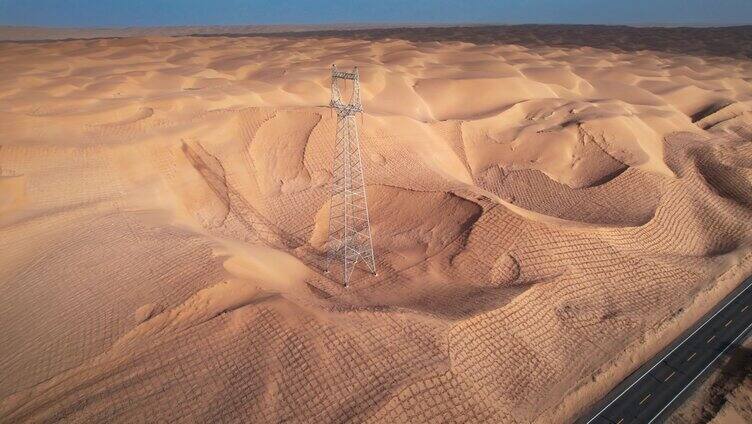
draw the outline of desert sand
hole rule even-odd
[[[555,423],[572,421],[649,356],[668,343],[752,271],[752,62],[744,55],[751,47],[714,29],[688,30],[699,42],[660,36],[662,29],[636,29],[613,45],[594,35],[606,29],[561,30],[569,39],[548,41],[555,28],[520,27],[525,39],[473,35],[474,29],[445,30],[447,38],[411,31],[228,37],[152,37],[0,43],[0,419],[4,422],[436,422]],[[378,273],[359,272],[348,290],[322,271],[336,118],[327,107],[331,64],[344,68],[359,66],[365,114],[358,118]],[[705,46],[703,51],[682,50],[685,44]]]

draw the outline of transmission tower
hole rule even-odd
[[[365,263],[371,273],[376,274],[375,261],[370,230],[370,225],[358,135],[355,116],[362,111],[360,97],[359,74],[356,66],[352,72],[339,71],[333,64],[332,71],[332,98],[329,106],[336,111],[337,115],[333,177],[329,221],[327,273],[334,262],[342,265],[343,284],[348,287],[356,264],[360,259]],[[352,94],[346,104],[341,99],[340,82],[345,86],[349,80],[351,82]]]

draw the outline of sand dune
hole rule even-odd
[[[752,62],[745,58],[681,53],[682,39],[652,49],[629,29],[630,44],[608,49],[588,46],[567,30],[556,36],[545,26],[508,30],[537,44],[490,39],[479,29],[446,29],[455,40],[422,40],[403,29],[351,39],[330,35],[243,37],[165,37],[0,43],[0,329],[0,422],[132,422],[145,421],[224,422],[568,422],[642,361],[661,347],[750,272],[752,248]],[[332,64],[360,67],[365,112],[359,122],[379,275],[357,271],[357,280],[348,291],[323,270],[335,118],[329,109],[329,69]],[[663,30],[643,30],[647,44]],[[705,40],[710,49],[734,38]]]

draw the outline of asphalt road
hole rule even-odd
[[[731,352],[746,338],[752,326],[752,275],[696,324],[650,361],[636,371],[616,387],[585,416],[578,423],[589,424],[658,423],[667,418],[668,414],[714,366],[724,354]]]

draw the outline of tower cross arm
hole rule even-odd
[[[337,78],[349,80],[354,80],[358,79],[358,74],[354,72],[347,72],[334,70],[332,73],[332,78]]]

